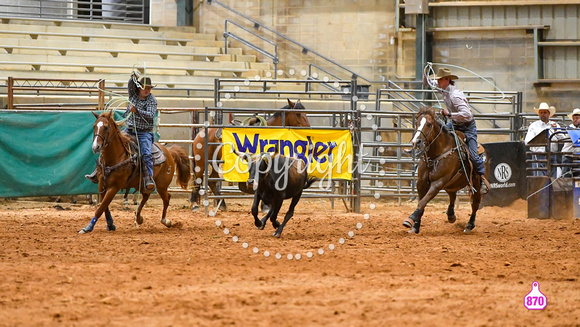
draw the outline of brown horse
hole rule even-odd
[[[470,186],[470,196],[472,212],[464,232],[468,233],[475,228],[476,213],[479,207],[482,197],[480,190],[480,177],[474,170],[468,156],[467,148],[462,141],[459,151],[456,145],[455,136],[441,123],[436,119],[434,110],[430,107],[423,107],[417,114],[415,126],[415,133],[412,141],[413,147],[421,157],[418,168],[418,182],[417,186],[419,198],[417,208],[403,223],[404,227],[412,228],[409,232],[419,233],[423,213],[426,206],[441,190],[445,190],[448,194],[450,202],[447,210],[448,222],[454,223],[456,219],[454,209],[457,191],[467,186]],[[463,133],[457,132],[459,138],[463,138]],[[486,168],[490,165],[487,161]],[[466,178],[466,172],[470,178]]]
[[[206,139],[205,133],[200,132],[195,137],[193,142],[192,151],[194,155],[194,187],[192,191],[190,200],[192,204],[191,210],[195,211],[199,210],[200,193],[199,192],[203,179],[205,167],[205,153],[204,146]],[[306,114],[298,110],[305,109],[299,99],[295,104],[288,99],[288,104],[281,109],[299,109],[295,111],[277,112],[266,121],[267,126],[283,126],[282,119],[284,118],[285,126],[311,127]],[[209,145],[208,153],[211,159],[221,160],[221,146],[215,145]],[[207,143],[221,143],[221,138],[216,137],[217,128],[209,128],[207,134]],[[214,195],[220,195],[220,192],[215,181],[209,181],[208,184]],[[219,178],[218,168],[218,164],[214,164],[213,168],[208,178]],[[219,202],[221,210],[227,210],[225,199]],[[245,183],[240,183],[240,190],[250,193],[245,186]]]
[[[114,120],[111,110],[98,115],[93,112],[96,118],[93,128],[94,134],[92,148],[94,153],[101,153],[100,159],[97,165],[99,182],[98,184],[101,201],[90,223],[78,233],[87,233],[92,231],[97,221],[104,211],[107,223],[107,230],[114,231],[115,229],[112,216],[109,210],[109,205],[119,190],[132,188],[139,189],[140,185],[143,198],[139,205],[135,219],[135,223],[138,228],[143,222],[141,211],[150,196],[150,192],[146,192],[141,182],[140,163],[137,151],[132,149],[130,137],[121,131]],[[165,157],[165,161],[154,166],[154,179],[157,191],[163,202],[163,209],[161,223],[168,227],[172,227],[172,222],[165,217],[171,196],[167,190],[173,178],[175,170],[177,170],[177,183],[186,190],[190,177],[190,166],[187,152],[178,146],[167,148],[160,144],[156,143]]]

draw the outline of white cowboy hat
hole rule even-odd
[[[436,75],[430,77],[433,79],[437,80],[443,78],[448,78],[452,80],[457,80],[458,78],[457,76],[452,74],[450,70],[446,68],[439,68]]]
[[[557,109],[553,106],[549,106],[546,102],[542,102],[539,106],[539,108],[535,108],[534,106],[534,111],[538,114],[540,110],[548,110],[550,113],[550,117],[551,117],[555,114],[556,110]]]
[[[573,120],[573,116],[578,115],[580,115],[580,108],[575,108],[572,113],[567,115],[571,120]]]

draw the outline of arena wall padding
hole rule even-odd
[[[59,112],[23,111],[1,110],[0,115],[0,197],[10,198],[15,197],[98,194],[98,187],[83,176],[89,173],[95,168],[95,161],[98,155],[93,153],[91,147],[95,117],[91,112]]]
[[[488,159],[490,162],[488,178],[492,189],[483,197],[482,204],[485,206],[505,206],[509,205],[518,199],[524,199],[527,195],[525,163],[525,147],[522,141],[513,141],[511,142],[495,142],[482,144],[487,151]]]

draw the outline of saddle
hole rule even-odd
[[[267,126],[267,122],[266,122],[265,118],[261,117],[256,114],[252,117],[249,117],[241,121],[237,119],[233,119],[231,123],[232,123],[233,126]],[[222,128],[219,128],[216,132],[215,134],[216,138],[221,139],[222,137]]]
[[[459,138],[461,146],[461,154],[462,158],[469,158],[469,152],[467,147],[466,140],[464,133],[460,131],[456,131],[455,133],[458,138]],[[482,145],[482,144],[478,143],[478,146],[477,151],[480,156],[484,162],[484,164],[487,160],[487,159],[484,154],[485,154],[485,149]],[[453,134],[453,132],[450,133]]]
[[[152,146],[151,152],[153,159],[153,165],[158,165],[163,163],[166,161],[166,157],[156,141]],[[132,134],[128,134],[130,138],[131,139],[129,152],[133,154],[135,154],[139,152],[138,144],[137,141],[136,136]]]

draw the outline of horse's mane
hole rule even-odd
[[[419,117],[423,115],[429,115],[435,119],[435,110],[430,106],[423,106],[425,107],[421,107],[417,113],[417,117]]]
[[[434,122],[438,123],[442,129],[443,128],[446,132],[446,128],[444,123],[442,123],[438,117],[434,108],[430,106],[423,106],[425,107],[421,107],[417,113],[417,117],[419,117],[424,115],[428,115],[432,117]]]
[[[113,128],[120,129],[119,125],[114,119],[114,112],[112,111],[108,111],[101,115],[108,119],[111,126],[116,126]],[[119,131],[118,135],[119,134],[121,141],[124,145],[130,143],[131,139],[129,135],[124,131]]]

